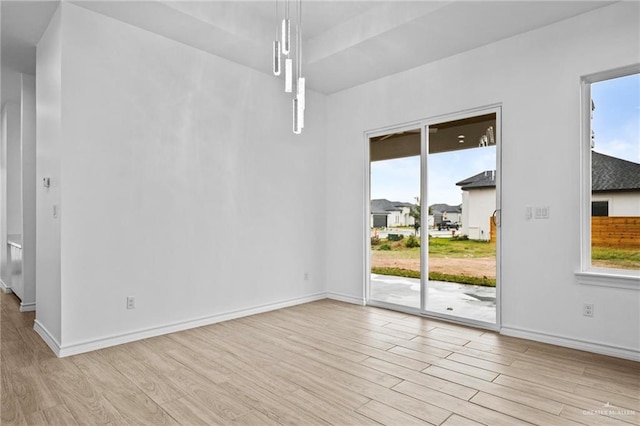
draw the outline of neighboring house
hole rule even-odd
[[[440,204],[434,204],[430,206],[429,226],[432,227],[440,223],[444,220],[448,220],[454,223],[462,223],[462,205],[454,206],[442,203]]]
[[[640,216],[640,164],[592,151],[592,216]]]
[[[592,151],[592,216],[640,216],[640,164]],[[456,183],[463,190],[462,217],[462,228],[461,233],[468,235],[470,239],[483,240],[490,240],[490,218],[496,208],[495,171],[485,171]]]
[[[415,222],[414,218],[410,215],[411,209],[414,205],[410,203],[391,201],[384,199],[371,200],[371,227],[376,228],[384,228],[398,226],[413,226]]]
[[[462,224],[461,233],[474,240],[483,240],[488,241],[490,238],[490,218],[496,207],[496,195],[495,172],[494,170],[482,172],[456,183],[463,190],[462,203]]]

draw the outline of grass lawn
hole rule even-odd
[[[436,272],[429,272],[429,280],[436,281],[441,281],[457,283],[468,284],[492,287],[496,287],[496,280],[492,278],[453,274],[448,274]],[[399,268],[376,267],[372,267],[371,272],[375,274],[398,276],[412,278],[420,278],[420,272],[412,270]]]
[[[448,238],[429,238],[429,256],[443,258],[447,257],[454,258],[478,258],[495,257],[495,243],[469,240],[455,240]],[[404,240],[387,242],[383,239],[381,244],[371,248],[378,251],[377,256],[384,257],[406,259],[420,259],[421,247],[411,248],[405,247],[405,238]],[[382,244],[387,244],[392,248],[388,251],[378,250]]]
[[[602,267],[624,269],[640,269],[640,249],[617,248],[607,247],[598,247],[594,246],[592,249],[592,265],[598,267]]]
[[[429,257],[447,259],[468,259],[495,258],[495,244],[481,241],[461,240],[446,238],[429,238]],[[372,268],[372,272],[385,275],[392,275],[419,278],[420,273],[415,269],[419,269],[421,247],[409,248],[405,247],[406,237],[402,240],[394,241],[380,240],[379,244],[372,246],[376,259],[386,260],[393,260],[398,259],[419,262],[410,268],[406,267],[380,267]],[[592,247],[592,264],[597,267],[625,269],[640,269],[640,250],[636,249],[601,247]],[[444,281],[482,285],[495,286],[495,279],[479,274],[468,273],[458,274],[452,274],[429,271],[430,279]],[[379,250],[384,245],[388,246],[389,250]]]
[[[495,275],[491,277],[490,269],[495,271],[495,244],[487,242],[444,238],[429,238],[429,257],[433,260],[430,264],[429,279],[432,280],[488,286],[495,286]],[[372,272],[383,275],[390,275],[416,278],[420,278],[420,261],[421,247],[407,248],[405,244],[407,238],[399,241],[380,240],[379,244],[372,246],[373,252],[373,263]],[[446,266],[432,269],[435,259],[442,259]],[[481,268],[479,262],[487,263],[488,258],[489,270]]]

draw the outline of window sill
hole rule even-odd
[[[579,284],[606,287],[629,289],[640,291],[640,271],[611,270],[605,269],[592,269],[582,272],[576,272],[575,275]]]

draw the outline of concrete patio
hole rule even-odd
[[[492,323],[496,323],[496,288],[438,281],[428,281],[427,303],[426,310],[441,314],[445,314],[463,318]],[[383,275],[371,274],[371,292],[370,296],[372,300],[390,303],[420,309],[420,279]]]

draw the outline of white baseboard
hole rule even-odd
[[[20,312],[28,312],[35,311],[36,309],[36,304],[35,302],[27,303],[21,302],[20,307]]]
[[[12,291],[11,286],[8,286],[4,281],[0,279],[0,290],[4,292],[5,293],[12,293]]]
[[[61,351],[59,342],[55,339],[47,329],[36,319],[34,322],[34,329],[36,332],[45,342],[51,349],[57,357],[60,357],[60,353]]]
[[[585,341],[569,337],[539,332],[532,330],[503,326],[499,333],[504,335],[531,340],[584,351],[640,362],[640,350],[632,348],[628,348],[618,347],[602,343]]]
[[[69,344],[65,344],[61,347],[57,344],[57,351],[47,340],[40,331],[36,330],[45,340],[54,351],[58,357],[66,357],[143,339],[199,327],[266,312],[315,301],[327,298],[326,293],[318,293],[312,295],[296,298],[274,303],[261,305],[255,307],[242,309],[205,317],[168,324],[161,326],[95,339]],[[58,342],[51,338],[49,333],[46,334],[53,344]],[[44,333],[46,330],[40,325],[40,327]]]
[[[352,304],[363,306],[366,304],[364,298],[359,298],[343,294],[331,292],[326,292],[326,298]]]

